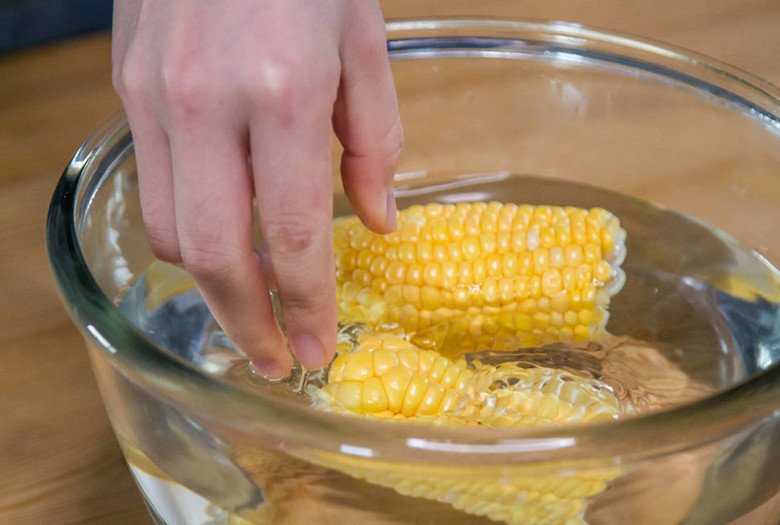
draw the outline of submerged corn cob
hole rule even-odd
[[[493,427],[526,426],[541,424],[583,422],[617,418],[619,407],[617,399],[608,388],[596,381],[580,378],[548,368],[522,368],[512,363],[494,366],[477,362],[470,366],[462,359],[455,362],[433,351],[421,349],[398,335],[380,332],[358,336],[353,351],[341,353],[331,364],[323,395],[315,394],[321,408],[341,412],[453,425],[480,425]]]
[[[605,210],[476,202],[472,203],[416,205],[398,213],[398,231],[384,236],[371,233],[354,217],[338,219],[334,227],[340,316],[342,320],[364,322],[374,326],[384,323],[396,324],[408,332],[418,332],[418,344],[440,349],[444,337],[468,350],[507,339],[529,346],[555,341],[585,341],[606,323],[609,298],[621,288],[624,276],[619,267],[623,259],[625,234],[615,216]]]
[[[609,388],[597,381],[578,377],[548,368],[523,368],[511,363],[495,366],[475,362],[468,366],[463,359],[455,362],[432,351],[420,349],[399,335],[379,332],[357,335],[330,365],[327,384],[321,389],[312,389],[316,407],[329,411],[403,421],[450,425],[477,425],[489,427],[528,426],[592,421],[617,418],[619,411],[618,400]],[[501,481],[487,476],[466,480],[459,474],[450,475],[413,472],[390,465],[383,467],[369,467],[336,457],[318,461],[323,465],[377,484],[392,488],[403,494],[446,502],[465,512],[511,523],[526,524],[582,523],[587,498],[601,492],[617,473],[614,469],[600,469],[589,472],[565,475],[541,471],[501,476]]]

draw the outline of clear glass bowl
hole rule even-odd
[[[741,373],[720,382],[712,395],[678,407],[615,422],[583,426],[493,430],[390,424],[317,412],[289,397],[241,388],[165,349],[121,312],[117,304],[153,261],[142,227],[131,136],[123,115],[117,115],[82,146],[68,166],[54,194],[47,225],[47,242],[52,269],[67,307],[83,333],[106,406],[121,445],[156,520],[166,523],[296,523],[345,521],[352,523],[476,523],[487,519],[459,511],[453,504],[416,496],[414,484],[447,485],[454,495],[469,483],[495,496],[509,485],[544,480],[554,492],[590,478],[592,487],[566,501],[574,523],[724,523],[752,512],[779,492],[777,467],[780,463],[780,319],[773,294],[758,299],[765,334],[760,341],[742,341]],[[485,182],[511,174],[527,174],[603,187],[691,215],[722,230],[769,261],[780,262],[780,90],[755,77],[711,59],[649,41],[601,32],[571,24],[494,20],[434,20],[390,23],[388,45],[398,89],[407,143],[398,174],[398,187],[434,186],[440,195],[463,190],[459,176],[485,173]],[[528,491],[510,492],[517,523],[564,523],[558,504],[536,506],[534,517],[526,516]],[[502,197],[475,184],[468,189],[473,199]],[[391,490],[383,480],[393,478],[406,483],[406,489]],[[717,291],[724,282],[698,275]],[[400,188],[402,198],[413,199],[417,190]],[[698,268],[683,256],[679,268]],[[764,514],[761,519],[773,524],[780,516]]]

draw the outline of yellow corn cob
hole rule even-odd
[[[522,368],[510,362],[498,366],[484,365],[478,361],[470,368],[463,359],[455,362],[433,351],[421,349],[398,335],[380,332],[359,335],[352,351],[340,353],[330,365],[327,384],[315,396],[321,408],[341,412],[453,425],[481,425],[493,427],[580,422],[617,418],[619,409],[618,401],[610,389],[597,381],[579,378],[548,368]]]
[[[523,426],[594,421],[619,417],[619,402],[610,389],[598,381],[578,377],[548,368],[522,368],[510,363],[494,366],[475,362],[468,366],[463,359],[455,362],[432,351],[420,349],[404,338],[394,334],[378,332],[355,335],[351,345],[340,345],[341,352],[330,366],[327,384],[321,389],[311,389],[316,407],[329,411],[403,421],[450,425],[479,425],[489,427]],[[600,492],[617,473],[613,468],[567,475],[538,472],[501,476],[502,480],[486,477],[466,480],[460,475],[433,475],[429,472],[412,472],[392,465],[373,467],[350,463],[348,459],[334,457],[320,460],[320,464],[379,485],[395,489],[399,493],[448,503],[465,512],[511,523],[533,524],[582,523],[587,498]]]
[[[496,348],[496,340],[511,339],[511,346],[531,346],[554,341],[585,341],[606,323],[609,298],[621,288],[624,278],[619,266],[624,256],[624,232],[615,216],[604,210],[477,202],[473,203],[416,205],[398,213],[398,231],[385,236],[371,233],[354,217],[337,219],[334,228],[340,319],[367,323],[375,327],[383,323],[396,324],[409,333],[418,332],[417,344],[441,350],[442,337],[456,342],[466,351],[488,345]],[[443,335],[430,329],[444,326]]]

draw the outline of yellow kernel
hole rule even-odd
[[[441,300],[440,293],[438,289],[431,286],[423,286],[421,289],[421,304],[424,309],[433,311],[441,307]]]
[[[585,341],[589,339],[591,334],[590,327],[578,324],[574,328],[574,337],[576,341]]]
[[[421,227],[421,222],[415,218],[409,218],[402,223],[400,227],[400,235],[402,242],[415,243],[419,240],[419,238]]]
[[[345,381],[359,381],[372,376],[374,374],[373,357],[373,353],[365,350],[360,350],[351,354],[342,371],[342,376]]]
[[[550,323],[550,314],[543,312],[538,312],[533,315],[534,326],[537,328],[543,329],[548,327]]]
[[[424,263],[430,261],[433,257],[433,244],[429,241],[421,241],[416,244],[417,256],[417,262]]]
[[[555,232],[552,228],[544,227],[540,229],[540,242],[541,246],[548,249],[555,245],[557,240],[556,237]]]
[[[388,265],[388,262],[386,258],[380,256],[375,258],[374,258],[370,265],[369,270],[374,276],[384,276]]]
[[[435,242],[441,243],[448,240],[448,233],[447,220],[443,217],[434,217],[430,222],[430,224],[432,239]]]
[[[577,286],[577,276],[575,269],[567,266],[561,270],[562,282],[562,288],[565,290],[574,290]]]
[[[601,246],[602,252],[605,257],[611,257],[613,253],[615,247],[615,243],[614,230],[610,228],[604,228],[601,232]]]
[[[478,239],[474,236],[468,236],[462,239],[461,246],[461,251],[464,259],[468,261],[477,259],[480,255],[480,244]]]
[[[464,234],[464,222],[462,218],[458,216],[453,216],[447,219],[447,226],[449,233],[449,235],[453,240],[458,241],[463,238]]]
[[[560,268],[564,266],[566,261],[564,249],[560,246],[555,246],[550,249],[550,264],[556,268]]]
[[[594,324],[595,320],[595,315],[593,311],[589,309],[581,309],[578,314],[578,319],[581,324],[589,326]]]
[[[612,274],[612,269],[610,265],[606,261],[602,260],[594,265],[593,273],[594,279],[603,283],[607,282],[611,278]]]
[[[462,257],[460,244],[457,242],[452,242],[447,244],[446,248],[447,250],[447,259],[456,262],[460,261],[461,257]]]
[[[387,409],[394,413],[400,413],[402,409],[408,386],[412,378],[412,374],[411,370],[402,366],[398,366],[390,369],[381,376],[381,382],[387,396]]]
[[[533,253],[526,251],[519,255],[518,259],[519,273],[522,275],[531,276],[534,272],[534,262]]]
[[[517,255],[513,253],[505,253],[502,258],[502,274],[506,277],[515,277],[518,273],[518,266]]]
[[[481,293],[485,300],[489,304],[497,304],[499,297],[499,292],[496,280],[492,278],[485,278],[481,285]]]
[[[350,272],[355,269],[356,265],[356,256],[354,251],[350,249],[350,250],[341,251],[337,251],[337,268],[338,268],[344,271]]]
[[[373,413],[387,410],[388,406],[388,400],[384,389],[382,383],[378,377],[370,377],[364,382],[362,387],[361,406],[364,413]]]
[[[362,395],[361,390],[362,383],[350,381],[341,381],[343,382],[336,383],[335,392],[332,394],[335,400],[343,407],[348,410],[355,412],[360,412]]]
[[[601,250],[599,244],[591,243],[587,243],[584,248],[584,262],[587,263],[592,264],[602,258],[601,254]]]
[[[586,229],[587,233],[587,239],[589,243],[593,243],[600,246],[600,242],[601,238],[600,233],[600,227],[596,225],[591,225],[589,224]]]
[[[412,371],[416,371],[418,369],[419,359],[419,352],[412,347],[408,346],[406,348],[398,349],[397,356],[402,366]]]
[[[513,252],[520,253],[526,249],[526,235],[524,231],[520,230],[514,230],[511,235],[510,245]]]
[[[502,278],[497,281],[498,288],[498,292],[501,303],[505,304],[509,303],[513,299],[515,287],[513,279],[506,278]]]
[[[423,272],[423,280],[427,285],[436,287],[440,286],[440,263],[436,262],[430,262],[425,265]]]
[[[528,314],[532,314],[537,311],[538,307],[537,306],[537,300],[529,298],[521,302],[518,306],[519,311]]]
[[[472,262],[472,277],[473,283],[477,284],[482,283],[485,279],[487,274],[487,270],[486,265],[484,259],[480,258]]]
[[[545,297],[542,297],[537,300],[537,309],[542,312],[549,312],[550,310],[550,302],[549,298]]]
[[[373,279],[371,273],[366,270],[362,269],[356,269],[352,274],[352,279],[357,283],[363,287],[367,287],[370,286]]]
[[[369,269],[373,258],[373,254],[368,249],[364,249],[359,252],[356,263],[358,268],[365,269]]]
[[[382,277],[377,277],[372,280],[371,286],[374,291],[380,295],[384,293],[387,287],[387,281]]]
[[[596,289],[593,284],[589,284],[584,286],[582,292],[582,301],[583,305],[591,307],[595,306],[596,300]]]
[[[458,267],[457,263],[451,260],[446,260],[441,263],[441,286],[446,289],[452,289],[458,284]]]
[[[550,306],[551,310],[561,313],[565,313],[569,308],[569,298],[568,294],[564,290],[552,296],[550,300]]]
[[[384,254],[387,248],[387,244],[383,238],[377,235],[372,241],[369,248],[373,254]]]
[[[542,294],[541,283],[541,279],[539,275],[535,275],[530,278],[529,283],[529,291],[532,297],[536,298],[540,298]]]
[[[446,244],[436,244],[433,248],[433,260],[441,262],[448,259],[448,252]]]
[[[428,383],[427,379],[425,377],[418,375],[413,375],[408,384],[401,408],[401,412],[408,417],[415,415],[418,407],[422,401],[427,389]]]
[[[440,403],[439,410],[440,413],[445,413],[452,410],[456,408],[461,397],[461,394],[457,390],[451,389],[446,389],[442,399]]]
[[[349,354],[339,354],[332,362],[330,366],[328,376],[329,378],[329,382],[338,382],[342,380],[343,376],[343,371],[346,364],[349,359]]]
[[[514,321],[515,329],[519,331],[528,332],[532,330],[534,323],[532,317],[526,313],[516,312],[514,315]]]
[[[572,311],[567,311],[564,315],[564,322],[568,325],[573,326],[577,324],[578,319],[578,315],[576,312]]]
[[[405,282],[411,285],[421,285],[423,282],[423,274],[424,268],[421,264],[413,263],[407,266]]]
[[[401,304],[403,297],[403,285],[393,285],[387,287],[385,291],[384,296],[385,301],[391,304]]]
[[[479,240],[482,255],[486,256],[494,253],[496,249],[496,235],[491,232],[485,232],[480,235]]]
[[[583,288],[584,286],[592,281],[592,267],[586,263],[582,263],[577,269],[577,282],[578,288]]]
[[[404,264],[399,261],[393,261],[388,264],[386,269],[385,276],[388,282],[392,284],[400,284],[404,282],[406,267]]]
[[[381,339],[383,349],[392,350],[397,350],[404,349],[409,347],[409,343],[403,338],[399,336],[392,334],[383,334]]]
[[[434,362],[428,374],[429,379],[436,381],[439,381],[440,379],[446,372],[453,363],[447,358],[443,356],[438,356]]]
[[[394,350],[383,348],[372,351],[373,361],[374,373],[381,376],[383,374],[388,370],[399,365],[399,360],[397,354]]]
[[[567,246],[571,242],[571,238],[570,227],[568,223],[559,227],[556,232],[557,238],[557,242],[558,246]]]
[[[537,248],[533,253],[534,273],[541,274],[548,268],[549,264],[549,251],[544,248]]]
[[[403,242],[398,248],[398,260],[405,264],[409,264],[415,262],[417,250],[415,244],[408,242]]]
[[[544,271],[542,278],[542,290],[544,295],[551,297],[561,291],[563,283],[562,282],[561,273],[556,269],[551,268]]]
[[[577,244],[570,244],[566,246],[565,251],[566,264],[569,266],[576,267],[583,262],[583,252],[581,246]]]
[[[425,207],[425,215],[429,216],[433,216],[433,217],[442,215],[444,208],[441,203],[428,203]]]
[[[479,216],[471,214],[467,216],[464,221],[464,228],[466,236],[476,236],[481,233],[480,220]]]
[[[464,285],[458,285],[455,289],[453,295],[453,300],[454,306],[461,308],[465,307],[469,303],[470,295],[468,287]]]
[[[415,305],[421,305],[421,294],[420,287],[413,285],[404,285],[402,288],[402,298],[403,302]]]
[[[444,393],[442,388],[438,385],[434,384],[430,384],[425,392],[419,405],[416,411],[416,415],[428,415],[435,414],[438,410],[440,404]]]
[[[487,260],[487,272],[490,277],[498,277],[502,275],[503,265],[503,257],[499,254],[494,254],[489,256]]]
[[[426,377],[435,360],[438,355],[436,352],[428,351],[422,351],[418,357],[418,373]]]

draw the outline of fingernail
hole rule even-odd
[[[321,342],[317,337],[307,334],[295,334],[290,337],[291,349],[293,353],[303,367],[309,370],[315,370],[323,367],[326,363],[325,350]]]
[[[386,219],[392,230],[395,230],[397,226],[397,211],[395,199],[392,187],[388,192],[387,196],[386,209]]]
[[[275,360],[267,358],[251,358],[251,364],[255,372],[257,373],[267,380],[277,380],[286,378],[290,372],[283,367]]]

